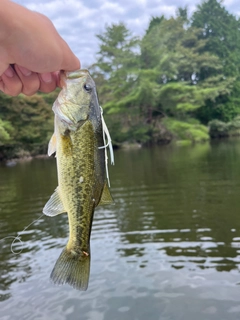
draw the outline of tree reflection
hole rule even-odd
[[[240,219],[238,213],[239,209],[239,186],[240,168],[238,164],[240,150],[238,142],[231,142],[199,145],[192,147],[173,148],[169,147],[138,150],[117,153],[116,167],[112,175],[112,179],[114,186],[114,194],[116,205],[114,209],[123,245],[118,251],[127,257],[139,257],[139,253],[147,254],[149,244],[159,243],[159,249],[167,255],[167,259],[171,264],[171,257],[175,257],[174,263],[181,260],[182,266],[187,268],[189,263],[199,268],[215,268],[219,271],[229,271],[238,267],[238,248],[232,246],[233,238],[239,235]],[[193,257],[200,258],[204,256],[204,260],[194,262]]]

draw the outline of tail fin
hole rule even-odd
[[[76,289],[84,291],[87,290],[89,278],[90,270],[90,254],[75,255],[70,251],[65,248],[62,252],[55,264],[55,265],[51,273],[50,277],[55,284],[64,284],[66,283]]]

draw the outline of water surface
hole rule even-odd
[[[40,159],[19,163],[13,167],[0,166],[0,238],[14,236],[33,221],[39,219],[21,234],[22,243],[16,242],[13,246],[13,251],[22,250],[21,254],[16,255],[11,252],[11,238],[0,241],[0,320],[30,319],[83,320],[153,320],[157,319],[162,320],[231,320],[240,318],[240,275],[239,270],[240,254],[240,139],[218,143],[197,145],[193,147],[174,148],[170,146],[126,151],[115,152],[116,164],[110,171],[112,192],[116,205],[97,208],[95,214],[91,242],[91,251],[92,255],[89,288],[86,292],[77,291],[67,286],[55,286],[48,279],[56,260],[67,241],[68,233],[68,222],[65,214],[51,218],[41,215],[42,208],[57,185],[55,159]]]

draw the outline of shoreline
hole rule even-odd
[[[240,136],[238,135],[239,136],[235,136],[223,137],[213,138],[207,141],[198,142],[194,143],[191,141],[186,141],[188,142],[187,144],[185,140],[172,140],[169,144],[168,140],[167,143],[153,144],[146,145],[135,142],[136,143],[126,142],[117,145],[113,145],[114,151],[119,149],[127,151],[130,150],[135,150],[143,148],[150,148],[157,145],[159,146],[163,146],[170,145],[177,147],[194,145],[208,143],[213,143],[217,141],[223,141],[227,140],[229,141],[237,139],[239,140]],[[23,162],[28,162],[34,159],[50,159],[56,156],[50,156],[50,158],[46,152],[45,154],[29,155],[28,155],[17,157],[10,158],[0,159],[0,165],[3,164],[9,167],[14,166],[18,163]]]
[[[40,155],[32,156],[27,156],[16,158],[7,159],[0,161],[0,164],[6,164],[4,165],[8,167],[12,167],[14,166],[18,163],[25,162],[29,162],[35,159],[49,159],[53,157],[50,157],[46,154],[38,154]]]

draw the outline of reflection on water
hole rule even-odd
[[[14,167],[0,166],[0,236],[1,240],[0,253],[0,301],[1,319],[81,319],[97,320],[128,319],[187,319],[218,319],[231,320],[240,318],[240,276],[239,271],[240,251],[240,140],[180,148],[166,147],[115,152],[116,166],[110,169],[112,192],[115,202],[114,206],[101,207],[96,210],[92,232],[91,249],[92,255],[90,284],[87,292],[79,292],[67,286],[54,286],[49,280],[49,274],[68,237],[68,223],[66,214],[52,218],[41,216],[42,208],[57,185],[55,159],[36,160],[29,162],[19,163]],[[14,251],[23,249],[22,254],[16,255],[11,252],[11,239],[5,237],[16,235],[35,219],[39,219],[20,235],[23,243],[16,242],[13,246]]]

